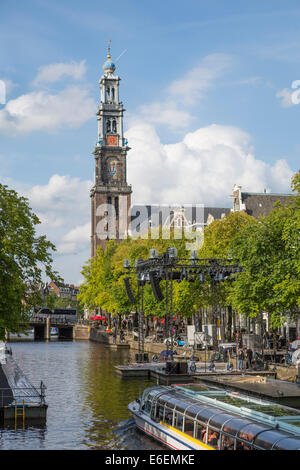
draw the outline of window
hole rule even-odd
[[[238,431],[246,426],[250,423],[250,421],[246,419],[240,418],[233,418],[225,423],[223,427],[223,431],[234,436],[236,435]]]
[[[106,126],[107,133],[111,132],[111,123],[110,119],[107,119]]]
[[[112,88],[112,101],[114,101],[115,97],[115,90],[116,89]]]
[[[237,440],[236,446],[236,450],[251,450],[251,445],[247,444],[242,441]]]
[[[164,422],[167,424],[171,426],[173,425],[173,410],[167,407],[165,407],[165,413]]]
[[[208,430],[207,444],[212,447],[217,448],[218,448],[219,444],[219,441],[220,433],[217,432],[211,429]]]
[[[179,413],[175,413],[174,427],[179,430],[182,431],[183,423],[183,416]]]
[[[197,439],[203,442],[206,442],[206,426],[203,425],[196,422],[196,433],[195,435],[196,439]]]
[[[229,436],[223,435],[222,434],[221,443],[221,450],[234,450],[234,438]]]
[[[117,218],[119,214],[119,204],[118,197],[116,197],[115,200],[115,211]]]
[[[151,408],[151,402],[149,399],[145,402],[144,409],[145,413],[150,414]]]
[[[156,417],[157,417],[159,421],[162,421],[163,420],[164,412],[164,407],[161,405],[157,405],[156,413]]]
[[[251,423],[242,428],[241,429],[238,434],[238,437],[246,441],[253,442],[255,438],[259,433],[267,430],[266,426],[260,424],[252,423]]]
[[[295,436],[296,437],[291,437],[283,439],[276,443],[273,449],[278,450],[299,450],[300,448],[300,438]]]
[[[184,432],[189,435],[193,437],[194,435],[194,420],[190,419],[186,417],[185,416]]]
[[[271,449],[273,445],[281,439],[281,441],[284,437],[288,438],[290,436],[286,433],[282,432],[271,429],[273,430],[268,430],[259,434],[258,435],[255,439],[254,443],[255,447],[257,446],[264,449],[269,450]]]
[[[117,126],[115,118],[112,122],[112,129],[113,133],[117,133]]]

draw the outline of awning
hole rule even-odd
[[[107,317],[95,316],[90,318],[92,319],[90,320],[105,320],[106,318]]]

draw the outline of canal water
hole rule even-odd
[[[128,364],[135,352],[127,350],[113,351],[101,344],[85,341],[66,341],[52,340],[48,342],[25,341],[11,341],[8,345],[12,350],[14,358],[33,385],[39,386],[41,380],[46,384],[46,400],[48,407],[46,425],[37,427],[0,428],[0,450],[8,449],[49,450],[95,449],[118,450],[138,450],[163,449],[159,444],[139,432],[135,427],[127,407],[128,403],[136,398],[145,388],[154,384],[144,380],[123,380],[115,374],[114,365]]]

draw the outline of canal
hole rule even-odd
[[[135,352],[127,350],[113,351],[101,344],[86,341],[61,341],[39,342],[25,340],[21,341],[11,341],[8,345],[12,350],[14,358],[33,385],[39,385],[41,379],[47,387],[46,394],[46,401],[48,405],[47,422],[44,427],[27,426],[22,430],[22,426],[17,429],[5,427],[0,429],[0,450],[9,449],[47,450],[98,449],[114,450],[115,449],[138,450],[163,449],[159,444],[143,435],[136,429],[127,408],[127,404],[136,398],[143,389],[153,383],[143,380],[122,380],[114,373],[114,365],[127,364]]]

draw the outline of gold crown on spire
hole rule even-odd
[[[105,74],[113,74],[115,70],[115,64],[111,62],[111,45],[110,45],[112,41],[110,39],[108,42],[108,50],[107,59],[102,68],[104,69]]]

